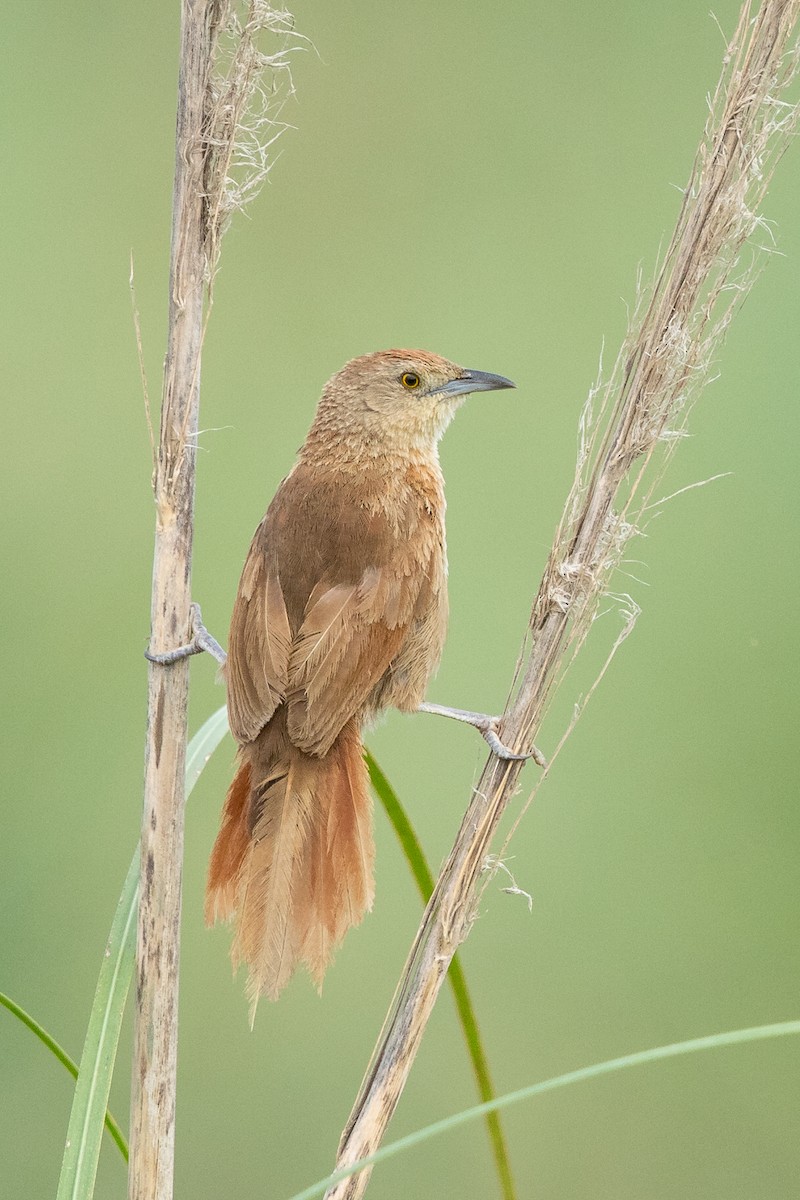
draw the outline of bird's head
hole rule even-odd
[[[380,448],[427,450],[435,445],[466,396],[473,392],[513,388],[515,383],[502,376],[461,367],[437,355],[419,350],[392,349],[352,359],[325,385],[319,405],[315,426],[322,435],[352,436]]]

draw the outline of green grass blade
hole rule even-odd
[[[465,1110],[431,1124],[384,1147],[347,1168],[335,1172],[293,1196],[289,1200],[314,1200],[330,1187],[367,1166],[373,1165],[432,1138],[486,1115],[487,1112],[497,1110],[559,1088],[629,1068],[665,1059],[733,1045],[791,1035],[800,1034],[800,1019],[780,1023],[725,1032],[658,1047],[634,1053],[583,1068],[528,1086]]]
[[[137,850],[129,869],[113,921],[100,970],[86,1035],[70,1118],[57,1196],[58,1200],[76,1200],[92,1195],[100,1149],[103,1118],[107,1104],[122,1018],[133,969],[136,926],[136,891],[138,883],[139,854]]]
[[[396,793],[371,753],[366,750],[365,757],[372,785],[383,805],[408,861],[424,903],[429,899],[434,887],[434,880],[417,835]],[[459,955],[455,954],[452,960],[448,975],[464,1037],[475,1075],[479,1094],[483,1102],[492,1101],[495,1093],[481,1036]],[[486,1113],[486,1123],[502,1193],[505,1200],[515,1200],[516,1196],[508,1151],[498,1112],[491,1110]]]
[[[139,851],[138,846],[127,874],[114,918],[100,971],[88,1025],[70,1118],[56,1200],[89,1200],[93,1193],[105,1114],[123,1014],[134,965],[139,873]],[[188,745],[186,764],[186,794],[190,793],[210,756],[228,730],[226,710],[224,706],[208,719]]]
[[[78,1066],[68,1053],[30,1014],[4,993],[0,992],[0,1005],[4,1006],[38,1037],[41,1041],[64,1066],[74,1078],[78,1078]],[[106,1109],[104,1123],[109,1133],[119,1148],[124,1160],[128,1162],[128,1146],[121,1129],[111,1113]]]

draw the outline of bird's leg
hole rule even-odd
[[[200,606],[193,602],[190,607],[192,638],[190,642],[175,649],[163,653],[153,654],[149,650],[145,651],[145,657],[151,662],[161,665],[170,665],[186,657],[206,651],[212,655],[219,663],[224,664],[227,657],[226,653],[219,644],[208,631],[202,621]]]
[[[535,745],[529,753],[515,753],[503,744],[498,735],[497,731],[501,718],[480,713],[428,703],[422,703],[417,711],[449,717],[471,725],[479,731],[495,755],[500,759],[514,761],[523,761],[531,758],[542,768],[547,768],[547,761]]]

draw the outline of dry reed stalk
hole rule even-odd
[[[286,45],[269,57],[257,50],[256,40],[261,31],[282,35],[291,24],[287,13],[276,13],[262,0],[249,2],[243,22],[226,0],[182,0],[181,40],[172,225],[167,352],[153,484],[157,509],[151,612],[150,653],[164,653],[189,640],[196,442],[198,423],[201,350],[206,323],[205,297],[218,262],[220,237],[230,213],[252,198],[267,171],[269,146],[283,127],[270,119],[282,78],[272,79],[270,71],[286,73]],[[176,1086],[179,946],[183,841],[184,773],[187,728],[188,658],[166,665],[150,663],[149,673],[136,982],[137,986],[132,1083],[129,1193],[130,1200],[168,1200],[172,1196]]]
[[[775,166],[798,120],[798,108],[780,98],[799,71],[800,43],[790,43],[800,12],[800,0],[766,0],[755,18],[746,2],[728,51],[672,239],[648,296],[639,305],[609,381],[593,390],[582,416],[577,471],[534,604],[501,733],[504,741],[518,749],[532,745],[554,690],[584,642],[628,540],[638,532],[651,504],[652,490],[683,433],[691,402],[708,375],[712,355],[757,270],[739,263],[745,242],[763,222],[756,214]],[[470,932],[481,890],[497,868],[498,856],[489,857],[490,843],[517,785],[521,764],[490,758],[474,791],[457,837],[426,910],[361,1089],[341,1139],[336,1169],[345,1169],[376,1150],[399,1099],[454,952]],[[366,1190],[370,1172],[367,1168],[329,1188],[326,1200],[357,1200]],[[613,651],[631,629],[637,610],[625,596],[628,612]]]

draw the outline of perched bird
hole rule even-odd
[[[231,958],[249,966],[248,992],[253,1006],[261,993],[275,999],[301,960],[319,987],[336,946],[372,905],[374,890],[371,803],[360,730],[389,705],[407,712],[418,710],[441,655],[447,623],[445,497],[436,444],[467,393],[515,386],[502,376],[462,368],[432,353],[396,349],[355,358],[325,384],[314,420],[294,467],[280,486],[251,543],[233,609],[226,674],[229,724],[238,745],[238,768],[227,795],[208,873],[206,921],[237,917]],[[492,717],[426,706],[478,725],[496,751],[511,758],[497,738]]]

